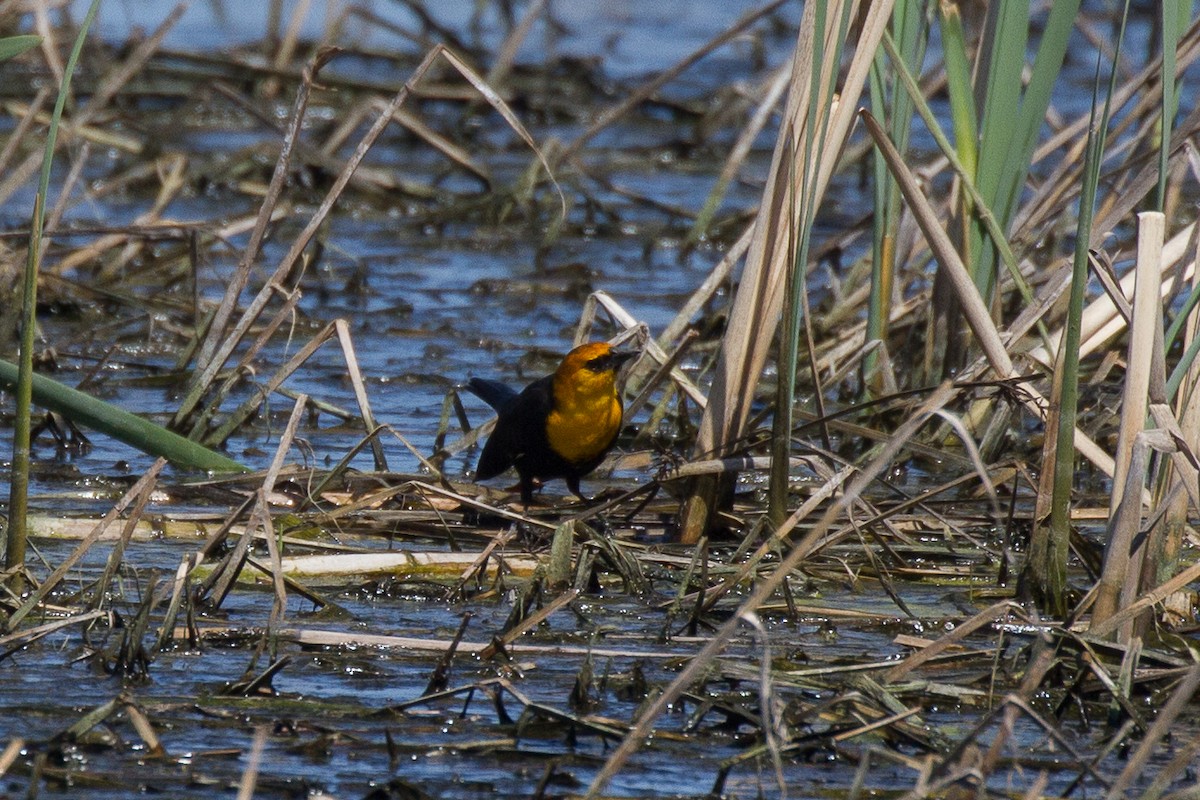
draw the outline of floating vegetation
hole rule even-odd
[[[474,4],[457,19],[434,3],[342,4],[318,26],[308,4],[268,4],[263,26],[212,46],[192,14],[238,19],[233,6],[164,9],[128,40],[78,23],[71,8],[2,7],[0,127],[0,262],[10,294],[0,306],[0,383],[23,387],[18,356],[32,367],[33,414],[3,410],[32,433],[28,492],[15,481],[8,568],[0,597],[4,776],[10,794],[398,797],[1195,796],[1197,517],[1196,287],[1194,71],[1200,28],[1173,4],[1153,10],[990,4],[830,3],[766,3],[735,17],[714,5],[685,27],[670,8],[578,9],[558,4]],[[589,499],[472,480],[491,413],[461,388],[480,375],[518,386],[550,371],[573,345],[603,338],[641,352],[624,374],[625,424],[607,461],[583,479]],[[35,266],[36,302],[16,272]]]

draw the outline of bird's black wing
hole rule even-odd
[[[472,378],[466,383],[466,388],[481,399],[498,412],[502,412],[514,400],[520,395],[503,382],[479,378]]]
[[[491,405],[491,401],[473,385],[476,381],[489,385],[482,391],[491,391],[500,385],[510,396],[500,409],[496,425],[480,456],[476,472],[477,480],[485,480],[500,474],[516,463],[521,456],[549,452],[545,423],[553,406],[551,393],[553,376],[547,376],[530,384],[519,394],[496,382],[474,379],[468,384],[469,388]]]

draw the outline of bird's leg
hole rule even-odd
[[[581,500],[585,502],[590,502],[592,499],[583,494],[580,487],[579,478],[574,476],[571,476],[564,479],[569,490]]]
[[[520,476],[520,485],[521,497],[523,505],[526,511],[532,505],[534,488],[536,487],[540,488],[540,483],[534,477],[522,474]]]

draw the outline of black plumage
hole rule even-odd
[[[586,499],[580,489],[579,479],[593,470],[603,461],[604,453],[594,458],[579,462],[570,462],[554,451],[547,436],[545,422],[554,407],[552,394],[554,375],[548,375],[531,383],[520,394],[498,381],[475,378],[468,380],[467,388],[496,410],[498,417],[494,430],[483,449],[476,471],[477,480],[488,480],[515,466],[519,476],[522,502],[527,506],[532,502],[534,485],[558,478],[564,479],[569,490],[582,499]]]

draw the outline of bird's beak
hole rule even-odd
[[[618,371],[628,362],[635,359],[641,354],[640,351],[613,351],[612,356],[614,364],[614,371]]]

